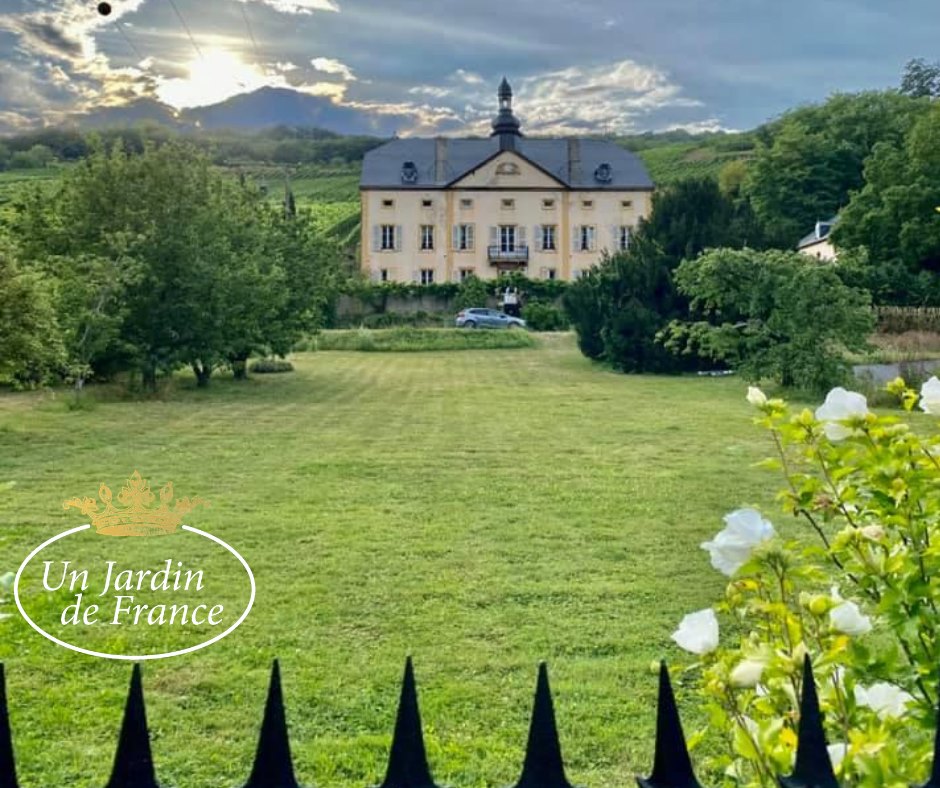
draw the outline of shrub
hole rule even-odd
[[[686,617],[672,638],[683,648],[696,654],[700,691],[707,700],[709,727],[695,738],[715,737],[706,765],[716,781],[722,774],[738,786],[776,786],[772,775],[792,770],[797,735],[802,662],[811,656],[835,771],[847,785],[899,786],[923,783],[931,760],[938,686],[936,670],[940,632],[940,585],[933,581],[940,569],[940,519],[939,435],[920,438],[904,420],[871,414],[862,395],[835,388],[816,411],[792,412],[783,400],[768,400],[760,390],[751,388],[747,398],[759,411],[755,423],[769,432],[775,456],[764,465],[782,471],[786,484],[779,496],[784,512],[801,523],[806,536],[796,542],[779,539],[772,524],[753,508],[734,511],[725,518],[727,529],[702,546],[710,555],[712,566],[730,578],[722,603]],[[933,377],[917,394],[899,379],[887,387],[910,410],[917,402],[929,414],[940,415],[940,381]],[[720,637],[717,612],[733,623],[731,636]]]
[[[324,351],[393,352],[408,352],[532,348],[536,343],[530,334],[522,330],[484,331],[473,331],[457,329],[426,329],[400,328],[374,331],[365,328],[357,330],[326,331],[316,336],[314,349]]]
[[[793,252],[716,249],[681,264],[675,275],[678,288],[689,299],[694,321],[673,321],[660,337],[675,352],[692,353],[728,364],[752,381],[770,377],[783,385],[819,391],[848,378],[849,368],[844,351],[864,351],[874,322],[869,293],[845,285],[831,266],[821,266],[809,257]]]
[[[457,294],[453,302],[453,308],[457,311],[470,308],[485,306],[488,298],[488,285],[476,276],[469,276],[460,283]]]
[[[265,358],[254,361],[250,366],[250,372],[260,374],[272,374],[285,373],[294,371],[293,365],[288,360],[273,358]]]
[[[537,301],[528,302],[523,308],[522,316],[531,330],[545,332],[568,330],[569,322],[563,309],[553,304]]]

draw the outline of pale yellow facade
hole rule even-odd
[[[483,279],[493,279],[506,270],[517,270],[532,278],[572,280],[597,263],[604,251],[614,252],[625,247],[639,222],[650,214],[652,190],[571,189],[514,151],[507,149],[445,188],[426,189],[365,188],[361,190],[362,212],[361,262],[364,273],[374,281],[431,283],[456,282],[471,274]]]
[[[837,260],[838,253],[828,237],[803,246],[798,250],[802,253],[824,262],[831,262]]]

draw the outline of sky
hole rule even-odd
[[[113,0],[110,16],[99,15],[96,0],[0,0],[0,133],[67,122],[77,115],[144,99],[157,100],[178,109],[212,104],[264,86],[288,87],[367,114],[385,129],[391,118],[399,135],[481,133],[495,112],[497,83],[505,75],[514,86],[516,113],[530,134],[628,133],[675,128],[694,130],[750,129],[792,107],[824,100],[831,93],[897,86],[905,63],[912,58],[940,59],[940,2],[936,0],[491,0]]]

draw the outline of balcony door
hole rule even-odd
[[[499,244],[500,252],[504,253],[508,253],[516,251],[516,225],[499,225]]]

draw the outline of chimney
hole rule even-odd
[[[446,172],[447,166],[447,139],[443,137],[437,137],[435,141],[435,182],[438,183],[446,182],[447,178]]]
[[[568,181],[570,185],[581,181],[581,157],[580,140],[576,139],[568,139]]]

